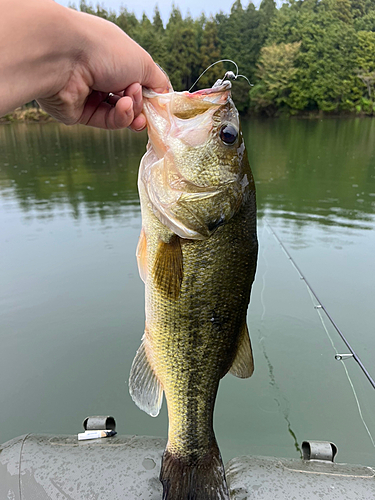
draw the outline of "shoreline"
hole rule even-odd
[[[0,118],[0,124],[21,123],[44,123],[55,122],[56,120],[43,110],[38,107],[20,107],[7,114]]]
[[[313,112],[302,112],[298,114],[276,114],[272,116],[268,116],[262,113],[250,113],[248,112],[240,115],[247,118],[254,118],[267,120],[282,119],[294,119],[311,120],[337,118],[345,119],[352,118],[372,118],[375,116],[364,113],[353,112],[331,113],[326,113],[319,111]],[[59,123],[55,119],[39,107],[20,107],[15,110],[7,114],[0,118],[0,124],[23,123],[49,123],[54,122]]]

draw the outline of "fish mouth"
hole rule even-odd
[[[227,91],[231,89],[232,85],[231,81],[227,80],[224,80],[224,81],[220,83],[216,83],[210,88],[208,88],[196,91],[190,94],[194,96],[197,95],[209,95],[213,93],[219,93]]]
[[[147,87],[143,87],[142,92],[144,98],[150,99],[164,96],[162,97],[173,95],[181,97],[196,99],[196,98],[201,99],[207,100],[213,104],[218,104],[217,99],[220,99],[220,103],[227,101],[230,95],[230,91],[232,87],[232,83],[228,80],[215,85],[209,88],[203,89],[193,92],[185,91],[179,92],[175,92],[172,87],[169,87],[168,92],[158,93]],[[209,100],[204,98],[209,97]],[[221,98],[218,96],[224,96]]]
[[[143,88],[143,111],[147,121],[147,126],[150,146],[152,145],[158,158],[163,158],[173,141],[177,140],[192,147],[200,146],[208,139],[213,127],[213,116],[217,110],[231,101],[231,82],[225,81],[218,85],[191,93],[187,91],[181,92],[169,91],[161,94],[147,88]]]

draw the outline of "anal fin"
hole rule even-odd
[[[176,300],[179,296],[183,275],[183,259],[180,239],[177,235],[173,235],[168,243],[161,241],[159,242],[153,271],[156,287],[169,298]]]
[[[250,377],[253,373],[254,369],[254,364],[251,345],[249,334],[246,323],[245,321],[241,331],[239,343],[235,359],[229,371],[233,375],[240,378],[246,378]]]
[[[137,352],[132,364],[129,381],[129,391],[132,398],[139,408],[155,418],[158,415],[162,404],[163,391],[162,387],[153,370],[147,358],[145,347],[145,337],[143,337],[141,345]]]

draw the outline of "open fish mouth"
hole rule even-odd
[[[185,91],[181,92],[174,92],[171,88],[169,92],[160,94],[146,88],[143,89],[144,105],[144,112],[149,121],[155,119],[155,114],[150,109],[148,102],[158,103],[158,108],[156,112],[162,116],[165,116],[165,112],[168,108],[169,116],[174,116],[185,120],[196,116],[202,114],[216,106],[220,106],[226,104],[230,98],[232,85],[230,81],[224,81],[223,83],[212,87],[192,92]]]
[[[174,149],[173,140],[181,140],[193,148],[208,142],[215,121],[213,117],[219,110],[226,106],[232,110],[231,122],[236,122],[236,128],[239,128],[238,114],[231,99],[231,81],[225,81],[217,85],[191,93],[187,91],[179,92],[172,91],[164,93],[157,93],[149,89],[143,89],[144,102],[143,111],[146,117],[150,143],[153,147],[158,158],[164,157],[167,149]]]

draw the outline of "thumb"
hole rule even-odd
[[[172,86],[168,77],[165,71],[157,64],[153,60],[148,54],[146,59],[144,68],[143,73],[144,76],[141,83],[142,86],[149,88],[158,93],[168,92],[168,91],[172,90]]]

